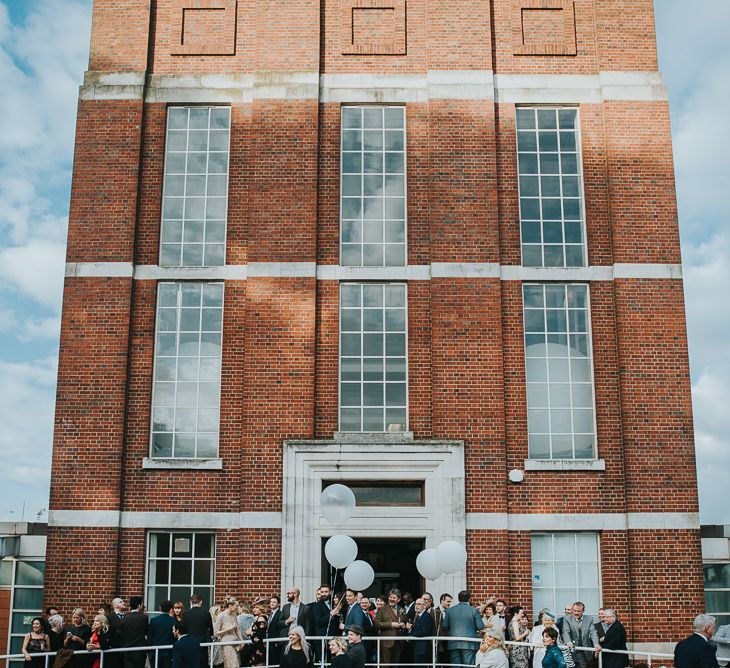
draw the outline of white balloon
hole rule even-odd
[[[327,561],[335,568],[345,568],[355,560],[357,556],[358,548],[356,543],[350,536],[339,534],[333,536],[326,541],[324,550]]]
[[[358,560],[353,562],[345,569],[344,576],[345,584],[350,588],[356,591],[362,591],[366,589],[373,583],[375,574],[373,569],[366,561]]]
[[[355,508],[356,502],[355,496],[351,489],[342,484],[334,484],[327,487],[322,493],[320,499],[320,506],[322,514],[331,524],[341,524],[347,521],[351,516]]]
[[[416,559],[416,566],[419,573],[427,580],[433,580],[439,577],[443,574],[443,570],[438,565],[436,557],[436,550],[432,548],[421,550]]]
[[[445,573],[449,574],[457,572],[465,568],[467,560],[467,553],[465,548],[459,543],[453,540],[449,540],[441,543],[436,549],[436,561],[439,568]]]

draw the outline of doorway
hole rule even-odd
[[[353,537],[359,547],[357,559],[365,561],[371,565],[376,573],[373,584],[362,593],[372,598],[380,594],[386,594],[391,588],[397,588],[404,592],[411,592],[415,599],[418,594],[423,593],[425,584],[416,567],[416,557],[426,544],[424,539],[411,538],[407,539],[392,538],[365,538]],[[323,537],[321,549],[321,583],[332,582],[333,570],[324,556],[324,545],[327,539]],[[340,594],[346,587],[344,580],[344,570],[340,569],[337,573],[334,591]]]

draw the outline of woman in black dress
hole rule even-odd
[[[304,629],[300,626],[293,626],[288,632],[289,641],[280,658],[280,668],[313,668],[313,653],[309,645],[306,640]]]
[[[328,647],[332,657],[331,668],[350,668],[350,660],[347,654],[347,640],[342,636],[334,636],[328,642]]]
[[[80,608],[77,608],[72,611],[71,623],[66,630],[66,636],[64,640],[64,648],[76,651],[84,651],[91,638],[92,632],[87,620],[84,610]],[[89,668],[93,661],[93,656],[86,654],[82,655],[74,655],[73,660],[73,664],[74,668]]]
[[[22,653],[25,659],[26,665],[32,668],[43,668],[45,663],[45,657],[32,655],[50,651],[50,640],[43,627],[43,620],[39,617],[35,617],[31,623],[31,629],[24,637],[22,648]]]
[[[250,628],[245,632],[250,638],[252,642],[245,647],[248,653],[246,665],[257,666],[262,666],[266,664],[266,645],[265,641],[268,624],[263,602],[258,601],[253,605],[252,612],[254,616],[254,620]]]

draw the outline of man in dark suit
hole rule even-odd
[[[280,637],[280,621],[281,617],[280,598],[277,594],[271,596],[269,603],[270,611],[267,622],[267,638],[272,639]],[[282,647],[282,643],[269,643],[269,663],[274,666],[279,664]]]
[[[160,614],[154,617],[150,620],[147,634],[147,641],[149,646],[168,646],[173,644],[175,640],[173,633],[173,629],[175,618],[171,613],[174,604],[169,600],[165,600],[159,605]],[[172,657],[172,653],[170,649],[157,651],[158,659],[157,668],[170,668]],[[154,668],[155,664],[155,652],[149,652],[150,665]]]
[[[347,630],[348,649],[347,656],[350,662],[350,668],[365,668],[366,658],[366,653],[362,641],[363,629],[356,625]]]
[[[417,638],[422,638],[434,635],[434,621],[423,598],[417,598],[414,604],[415,613],[413,622],[408,624],[407,627],[411,636]],[[432,640],[414,640],[412,649],[413,662],[422,666],[431,665],[432,661]]]
[[[279,631],[280,637],[286,637],[291,627],[296,626],[300,626],[305,630],[309,628],[308,606],[300,601],[300,589],[296,587],[292,587],[287,590],[287,602],[282,608],[282,612],[279,624]]]
[[[203,653],[197,639],[189,634],[185,622],[175,621],[173,625],[173,633],[175,640],[172,651],[172,668],[198,668],[201,664],[201,656]]]
[[[348,588],[345,592],[345,598],[347,602],[348,608],[344,623],[346,629],[347,628],[356,625],[364,629],[367,622],[364,611],[360,605],[357,594],[353,589]]]
[[[330,618],[330,602],[329,600],[331,591],[329,585],[323,584],[317,589],[316,596],[317,600],[309,604],[308,618],[309,620],[309,628],[306,633],[310,636],[318,636],[327,637]],[[322,655],[323,641],[319,639],[311,640],[314,651],[316,662],[320,661]],[[324,645],[326,648],[326,640]]]
[[[143,601],[141,597],[137,596],[130,597],[130,611],[122,620],[121,624],[122,642],[122,646],[126,648],[143,647],[147,644],[147,633],[149,621],[147,616],[143,611]],[[144,668],[146,659],[146,652],[124,652],[124,668]]]
[[[604,611],[604,621],[607,627],[602,640],[600,642],[601,649],[627,651],[627,636],[626,631],[621,622],[617,620],[615,611],[607,607]],[[607,652],[603,655],[602,660],[603,668],[626,668],[629,664],[629,658],[627,654],[616,654]]]
[[[716,647],[710,644],[709,641],[715,633],[716,625],[716,620],[712,615],[700,614],[693,621],[693,634],[676,645],[674,652],[674,658],[675,668],[718,668],[716,653]]]
[[[443,593],[440,597],[440,601],[439,606],[433,607],[432,614],[434,621],[434,625],[435,635],[440,636],[447,636],[446,632],[442,627],[443,618],[446,612],[451,605],[453,598],[449,593]],[[437,663],[441,664],[445,664],[449,663],[449,658],[446,641],[439,641],[437,645]]]
[[[112,612],[109,616],[107,621],[110,629],[111,647],[113,649],[122,647],[122,634],[121,627],[122,621],[125,615],[126,607],[124,600],[120,597],[115,597],[111,602]],[[123,654],[119,653],[110,653],[105,659],[105,668],[121,668],[123,665]]]
[[[212,619],[210,613],[202,608],[202,599],[199,595],[194,593],[190,599],[190,606],[183,614],[183,621],[186,625],[187,633],[198,641],[198,643],[209,643],[214,633]],[[206,668],[208,661],[208,653],[207,648],[200,648],[200,668]]]

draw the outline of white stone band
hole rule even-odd
[[[700,526],[699,514],[695,513],[648,513],[558,514],[466,513],[466,530],[551,531],[698,530]],[[170,529],[199,529],[282,528],[282,512],[270,512],[226,513],[222,512],[141,512],[125,511],[49,510],[49,526],[62,527],[84,527]]]
[[[525,104],[537,103],[570,104],[588,103],[595,104],[605,101],[666,101],[668,97],[660,72],[611,71],[590,75],[553,75],[495,74],[490,70],[433,70],[423,74],[410,75],[353,73],[321,75],[317,72],[286,73],[270,72],[234,75],[215,74],[203,75],[152,75],[145,77],[144,72],[87,72],[79,93],[82,100],[141,100],[144,94],[145,102],[186,103],[250,103],[257,99],[282,100],[318,100],[323,103],[393,103],[426,102],[430,100],[482,100],[491,102]]]
[[[397,280],[427,280],[443,278],[488,279],[498,278],[504,281],[611,281],[615,279],[682,279],[682,269],[680,264],[617,264],[610,266],[598,266],[563,268],[541,267],[527,267],[489,263],[433,263],[429,265],[410,265],[403,267],[356,267],[333,265],[317,265],[313,262],[269,263],[250,263],[246,265],[227,265],[220,267],[162,267],[155,265],[136,265],[126,262],[109,262],[105,263],[66,263],[66,277],[123,277],[141,280],[245,280],[249,278],[313,278],[336,281]]]

